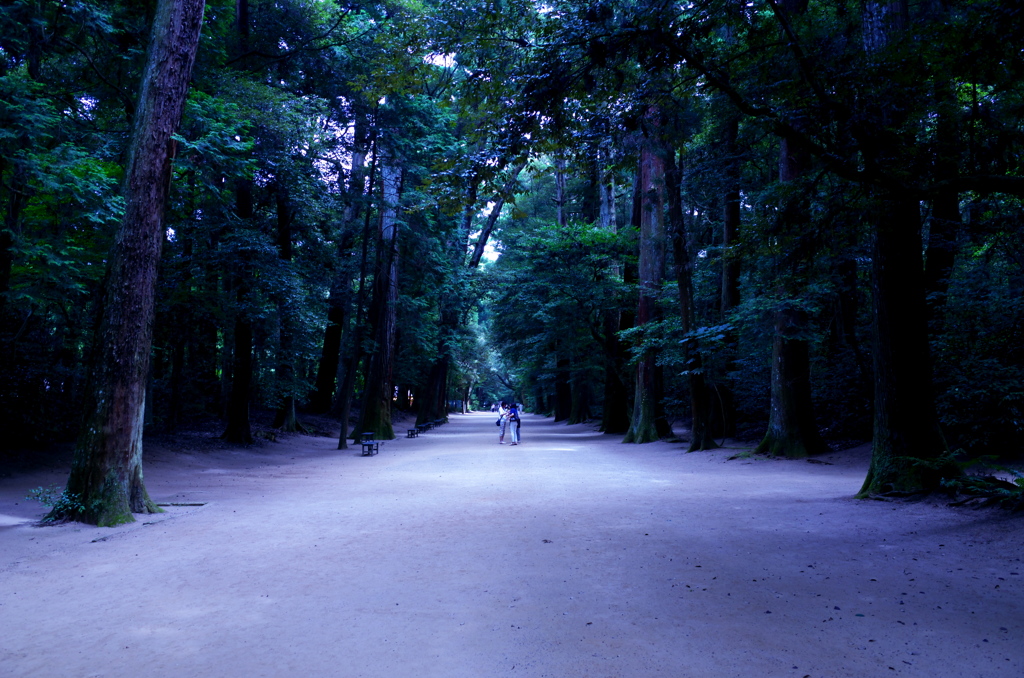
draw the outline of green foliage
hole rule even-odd
[[[1000,453],[1009,458],[1018,456],[1024,437],[1024,361],[1020,338],[1024,322],[1024,272],[1020,266],[1024,243],[1014,223],[1020,214],[1019,202],[990,199],[978,203],[978,228],[987,234],[976,243],[965,244],[952,274],[949,289],[933,342],[933,351],[936,358],[939,413],[948,435],[955,444],[974,454]]]
[[[211,0],[183,124],[177,134],[155,329],[150,425],[221,414],[231,375],[234,319],[241,316],[255,327],[255,404],[272,408],[285,397],[304,398],[318,364],[330,293],[344,298],[346,352],[352,349],[356,318],[365,318],[378,250],[380,156],[403,166],[396,382],[423,389],[436,361],[448,360],[453,392],[474,384],[481,402],[535,389],[549,393],[567,370],[596,388],[604,378],[608,317],[626,317],[636,308],[636,234],[630,223],[637,151],[656,107],[662,139],[683,172],[680,197],[693,270],[695,330],[682,333],[677,289],[666,283],[660,299],[660,320],[619,335],[634,354],[653,349],[669,377],[669,401],[685,411],[686,377],[698,368],[713,388],[728,387],[747,433],[765,424],[774,310],[796,304],[810,319],[798,336],[811,344],[813,393],[823,429],[834,438],[855,439],[870,432],[869,251],[872,210],[880,190],[917,196],[927,210],[947,190],[962,195],[962,216],[949,290],[936,296],[932,332],[938,411],[948,438],[969,454],[1018,451],[1024,442],[1024,289],[1020,199],[1024,137],[1019,49],[1024,33],[1020,11],[999,1],[913,4],[907,29],[867,51],[862,2],[811,3],[784,28],[774,7],[701,0],[691,3],[475,1],[369,3],[251,2],[248,32],[240,33],[233,1]],[[123,209],[118,189],[148,28],[146,4],[8,2],[0,11],[0,240],[11,271],[0,298],[0,417],[17,444],[73,435],[107,250]],[[490,242],[501,256],[478,271],[466,271],[466,251],[499,192],[507,204]],[[618,233],[596,227],[596,179],[613,182]],[[741,188],[740,240],[722,245],[724,196],[736,181]],[[782,136],[807,156],[801,177],[779,182],[779,146]],[[741,264],[741,306],[722,312],[722,267]],[[556,225],[555,176],[564,167],[566,227]],[[290,328],[294,375],[281,377],[282,334]],[[512,168],[529,155],[530,163],[510,190],[504,188]],[[697,345],[703,365],[694,368],[682,343]],[[281,242],[282,214],[287,215],[288,247]],[[367,166],[350,166],[363,153]]]
[[[86,508],[78,494],[70,494],[60,486],[55,485],[48,487],[40,486],[29,491],[26,499],[37,501],[51,510],[47,516],[41,521],[45,523],[54,522],[60,520],[56,516],[64,516],[77,514],[83,512]]]
[[[935,459],[908,459],[916,468],[925,470],[927,475],[934,480],[937,479],[937,485],[952,497],[959,500],[953,505],[963,505],[976,502],[984,506],[994,506],[1014,511],[1024,510],[1024,474],[1018,470],[992,463],[998,458],[995,454],[971,458],[966,456],[964,449],[946,453]],[[987,475],[967,474],[968,469],[978,465],[983,466]],[[993,475],[999,472],[1010,479]]]
[[[620,308],[629,295],[629,289],[614,272],[619,263],[629,260],[630,235],[614,233],[580,221],[572,221],[565,227],[554,226],[540,218],[526,217],[511,220],[502,227],[500,259],[486,272],[491,278],[489,340],[512,370],[513,379],[522,384],[537,380],[545,382],[554,378],[559,369],[552,352],[571,360],[574,372],[603,366],[603,313]],[[525,202],[518,206],[526,215],[534,203]]]

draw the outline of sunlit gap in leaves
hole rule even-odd
[[[481,258],[489,262],[493,262],[497,260],[501,254],[500,248],[500,242],[493,233],[488,240]],[[490,201],[478,212],[477,218],[484,220],[488,218],[496,205],[495,201]],[[475,243],[480,238],[482,231],[478,230],[471,234],[470,240]],[[473,252],[473,246],[470,246],[469,253]],[[497,242],[499,246],[495,246]]]
[[[444,68],[452,68],[455,64],[455,54],[450,54],[432,53],[424,56],[422,60],[426,63]]]
[[[86,96],[82,96],[77,99],[79,106],[77,109],[77,114],[83,119],[88,120],[94,120],[95,116],[94,112],[99,102],[97,98]],[[70,117],[74,116],[76,112],[71,109],[65,109],[64,114]]]

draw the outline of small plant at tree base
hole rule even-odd
[[[969,475],[958,478],[943,480],[942,487],[954,497],[962,495],[966,497],[953,505],[962,505],[977,499],[982,500],[981,505],[993,505],[1014,511],[1024,511],[1024,474],[1016,470],[1002,467],[992,467],[993,470],[1007,473],[1012,476],[1012,481],[990,475],[984,476],[973,476]]]
[[[958,460],[956,456],[964,454],[962,450],[943,455],[935,460],[912,459],[915,465],[922,465],[942,475],[938,486],[955,498],[963,496],[965,498],[955,502],[952,506],[960,506],[979,499],[983,506],[996,506],[1014,511],[1024,511],[1024,474],[1014,469],[991,465],[996,456],[985,456],[964,461]],[[973,475],[966,473],[967,469],[979,463],[985,463],[989,471],[1006,473],[1011,476],[1012,481],[992,475]]]
[[[59,486],[54,485],[50,487],[39,487],[32,489],[25,499],[34,500],[51,509],[51,512],[41,521],[45,523],[58,521],[51,516],[61,515],[66,516],[82,512],[85,508],[78,494],[69,494]]]

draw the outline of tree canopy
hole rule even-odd
[[[639,442],[682,435],[696,451],[739,438],[774,456],[800,457],[859,441],[873,441],[873,462],[862,493],[927,491],[955,473],[954,458],[1013,454],[1024,439],[1022,171],[1024,132],[1024,9],[996,0],[939,1],[698,0],[693,2],[471,0],[384,2],[209,0],[181,121],[172,137],[148,365],[140,363],[146,430],[168,432],[202,421],[219,421],[229,441],[252,442],[252,409],[261,423],[296,432],[314,414],[342,421],[339,445],[363,430],[388,438],[396,415],[427,421],[508,399],[570,423],[598,419],[603,430]],[[116,234],[131,206],[126,177],[159,3],[17,0],[0,7],[0,413],[10,446],[38,446],[79,436],[103,341],[102,314],[116,256]]]

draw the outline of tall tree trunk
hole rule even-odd
[[[358,370],[363,359],[363,341],[365,325],[365,290],[368,271],[368,250],[371,237],[371,207],[374,190],[378,160],[376,137],[376,119],[371,124],[369,148],[372,157],[366,187],[367,204],[365,205],[358,292],[356,306],[357,311],[352,339],[346,364],[343,384],[339,391],[340,431],[338,449],[347,449],[351,412],[351,407]]]
[[[250,31],[249,0],[236,0],[235,28],[238,40],[238,44],[237,53],[239,57],[243,57],[249,52]]]
[[[590,418],[590,396],[591,390],[588,369],[578,369],[573,372],[570,382],[571,388],[571,406],[568,424],[586,423]]]
[[[739,115],[733,115],[725,122],[724,154],[726,187],[723,203],[723,255],[721,309],[722,322],[727,324],[731,313],[740,305],[739,281],[741,272],[741,261],[737,248],[739,243],[741,219],[741,187],[740,156],[737,144],[739,125]],[[717,384],[719,407],[713,409],[721,414],[721,436],[729,438],[736,436],[736,408],[734,395],[729,380],[725,379]],[[728,329],[726,339],[725,373],[736,372],[736,357],[734,347],[737,342],[736,332]]]
[[[366,176],[365,168],[366,146],[368,138],[366,131],[367,122],[365,116],[356,114],[355,123],[355,146],[352,156],[352,166],[347,187],[348,202],[345,208],[343,223],[346,235],[339,237],[337,251],[337,274],[332,283],[328,304],[327,320],[314,390],[309,399],[309,410],[318,413],[325,413],[331,410],[335,400],[336,386],[341,369],[343,339],[349,325],[351,313],[351,289],[354,272],[349,262],[355,225],[360,215]]]
[[[775,311],[775,331],[773,347],[771,379],[771,408],[769,418],[768,431],[755,452],[790,458],[803,458],[826,451],[827,447],[821,438],[813,415],[813,408],[811,402],[809,345],[803,336],[809,323],[806,313],[801,309],[790,306],[783,306]]]
[[[619,341],[622,369],[619,373],[619,378],[624,386],[624,397],[626,401],[626,407],[627,425],[623,432],[628,433],[635,402],[636,380],[636,367],[626,363],[626,348],[624,343]],[[638,233],[641,229],[643,196],[640,172],[633,173],[632,200],[630,211],[630,227]],[[620,309],[619,316],[618,332],[634,328],[637,324],[636,307],[625,306]],[[639,285],[639,274],[636,260],[627,260],[621,264],[622,280],[625,285]]]
[[[604,321],[605,358],[604,367],[604,383],[601,431],[611,434],[626,433],[629,428],[628,390],[620,375],[624,372],[625,358],[622,344],[617,335],[619,329],[620,313],[607,312]]]
[[[375,349],[369,358],[361,417],[360,432],[373,431],[377,440],[389,440],[395,438],[391,418],[398,284],[397,223],[402,173],[399,168],[386,164],[382,168],[383,201],[380,233],[381,253],[378,270],[374,280],[374,289],[370,315],[370,325],[374,332]]]
[[[674,153],[668,156],[667,187],[670,226],[676,270],[677,286],[679,292],[681,327],[685,337],[683,341],[685,368],[689,385],[692,423],[689,452],[719,448],[713,437],[711,428],[712,412],[712,402],[711,393],[705,378],[703,363],[698,341],[691,334],[696,328],[696,317],[693,298],[693,261],[687,241],[686,224],[683,211],[681,191],[683,178],[682,168],[675,162]]]
[[[342,264],[342,269],[332,285],[328,302],[327,325],[324,332],[321,356],[318,367],[314,390],[309,399],[309,410],[315,413],[325,413],[330,411],[334,400],[335,388],[340,366],[342,345],[345,331],[349,323],[350,296],[352,280],[352,269]]]
[[[251,387],[253,368],[253,326],[242,308],[237,312],[233,335],[233,357],[231,373],[231,385],[227,403],[227,426],[221,438],[229,443],[249,445],[254,441],[251,430],[250,411]],[[237,294],[240,307],[245,303],[246,292],[244,286],[240,285]]]
[[[340,429],[339,440],[337,449],[347,449],[347,442],[351,436],[350,430],[351,406],[357,375],[362,358],[360,346],[361,328],[357,325],[350,356],[346,366],[343,380],[339,392],[339,409]]]
[[[602,316],[602,327],[604,358],[604,374],[601,431],[610,434],[625,434],[629,428],[630,414],[627,388],[622,379],[625,366],[625,352],[618,335],[623,314],[618,308],[609,308]],[[618,227],[615,200],[615,188],[614,173],[606,169],[605,165],[611,160],[611,152],[605,145],[598,148],[596,167],[597,184],[595,188],[598,200],[597,211],[598,227],[616,234]],[[621,265],[612,265],[606,273],[614,279],[621,279],[623,274]]]
[[[920,209],[916,199],[886,194],[877,200],[876,229],[872,258],[872,280],[874,356],[874,423],[871,465],[860,496],[891,491],[908,492],[937,488],[942,474],[913,460],[934,460],[948,450],[936,414],[927,334],[922,257]]]
[[[231,443],[248,445],[254,441],[251,431],[250,410],[251,388],[253,372],[253,341],[254,333],[250,316],[249,281],[248,265],[244,261],[239,264],[240,269],[232,287],[235,293],[235,319],[233,337],[233,349],[231,357],[230,382],[226,413],[227,424],[221,439]],[[254,202],[251,179],[240,179],[236,184],[236,215],[243,220],[251,220],[254,216]]]
[[[811,397],[810,372],[810,349],[806,335],[810,325],[810,317],[790,302],[782,302],[775,308],[771,386],[771,401],[767,433],[755,451],[788,458],[802,458],[827,451],[827,447],[818,432]],[[792,196],[779,212],[779,231],[785,233],[794,233],[809,227],[808,202],[802,195]],[[792,147],[788,140],[782,139],[780,145],[780,182],[795,182],[806,173],[809,161],[808,156]],[[800,278],[798,269],[811,254],[804,252],[794,252],[782,278]],[[782,289],[783,295],[791,297],[797,294],[796,289]]]
[[[296,391],[298,387],[296,376],[294,338],[298,322],[294,305],[285,292],[285,297],[277,300],[279,336],[278,355],[278,368],[276,373],[277,387],[281,399],[273,426],[285,432],[299,432],[305,430],[298,420],[296,408]],[[279,257],[290,270],[292,258],[292,235],[293,215],[287,187],[284,180],[280,178],[276,197],[277,209]]]
[[[783,457],[801,458],[827,451],[818,431],[811,401],[809,343],[805,337],[810,321],[808,315],[788,302],[780,302],[775,310],[768,431],[755,451]],[[783,137],[779,149],[779,181],[794,184],[809,170],[810,157]],[[801,194],[789,198],[779,211],[777,228],[782,234],[798,233],[809,228],[809,201]],[[784,0],[774,8],[782,21],[806,11],[807,0]],[[811,254],[804,252],[792,253],[780,278],[784,280],[800,277],[798,270]],[[780,285],[780,295],[792,298],[799,293],[793,283]]]
[[[441,357],[433,363],[428,376],[427,383],[419,400],[419,406],[416,423],[419,424],[447,419],[446,397],[448,382],[450,359],[446,353],[442,353]]]
[[[134,123],[124,184],[125,212],[110,257],[93,367],[85,403],[85,418],[75,452],[65,493],[79,497],[78,509],[56,508],[48,517],[56,519],[72,519],[98,525],[113,525],[134,521],[133,513],[149,513],[161,511],[150,499],[143,482],[142,443],[146,378],[149,370],[156,278],[164,235],[163,220],[171,172],[172,136],[180,121],[203,20],[204,0],[160,0],[157,10]]]
[[[636,321],[639,327],[654,321],[658,318],[656,299],[663,277],[666,253],[665,206],[665,161],[660,140],[660,112],[651,107],[646,116],[653,128],[641,147],[640,174],[641,214],[639,270],[639,296]],[[654,350],[647,350],[641,356],[638,363],[633,412],[630,427],[624,439],[625,443],[647,443],[672,434],[664,413],[663,404],[663,385]]]
[[[555,388],[554,419],[556,422],[569,420],[572,410],[572,391],[570,382],[571,376],[569,357],[559,357],[556,362]]]
[[[874,416],[871,465],[858,497],[889,491],[908,492],[937,489],[943,475],[957,475],[958,468],[935,469],[914,460],[934,461],[948,451],[939,423],[932,386],[932,369],[929,351],[920,205],[915,198],[880,191],[874,202],[874,237],[872,257]],[[891,2],[868,2],[864,7],[865,51],[873,54],[900,36],[907,24],[908,8],[906,0]],[[896,166],[900,161],[898,150],[887,146],[879,149],[878,157],[866,157],[866,163]],[[895,129],[899,120],[889,120],[889,124]],[[885,96],[884,90],[875,96]]]

